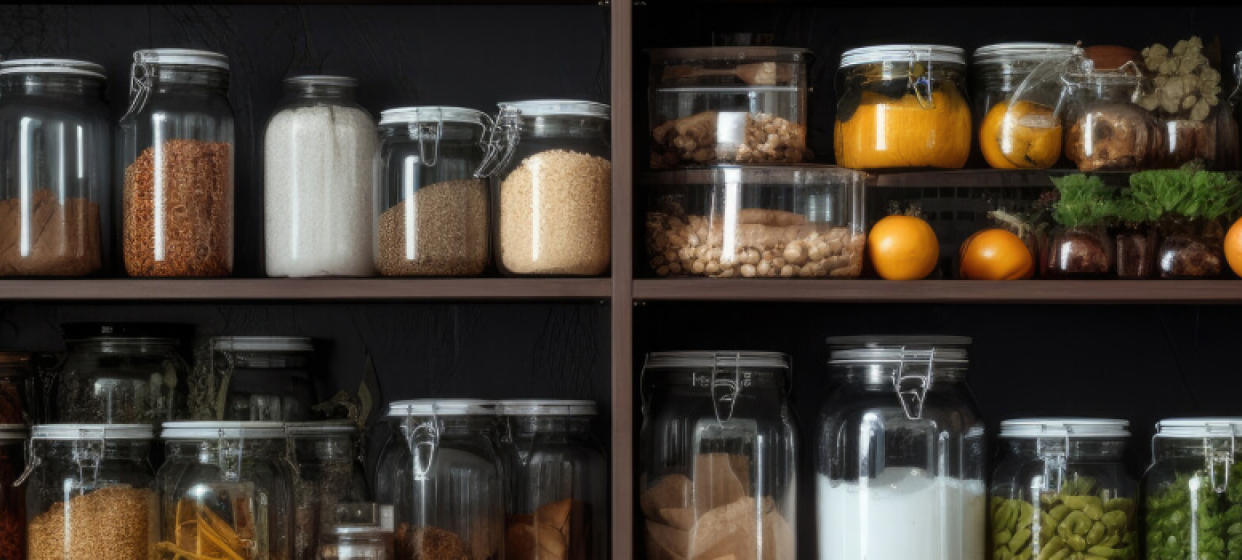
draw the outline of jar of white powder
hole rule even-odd
[[[272,277],[369,276],[374,274],[371,252],[372,236],[372,196],[378,137],[376,126],[370,115],[355,102],[356,79],[336,76],[300,76],[284,80],[286,97],[267,125],[264,142],[265,164],[265,239],[267,275]]]
[[[986,506],[984,424],[965,384],[968,337],[839,337],[827,339],[832,351],[828,367],[838,387],[822,407],[815,450],[819,560],[983,560],[985,553]]]

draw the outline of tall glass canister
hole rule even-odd
[[[968,338],[956,337],[829,337],[830,355],[829,370],[837,387],[821,409],[816,440],[817,520],[820,560],[982,560],[985,556],[985,442],[983,421],[965,385]]]

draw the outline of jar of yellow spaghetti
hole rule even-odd
[[[852,49],[844,53],[838,73],[837,88],[839,95],[834,133],[834,145],[837,164],[858,169],[903,168],[962,168],[970,154],[972,130],[970,106],[965,93],[965,55],[961,48],[935,45],[886,45]]]

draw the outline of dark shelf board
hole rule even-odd
[[[1071,169],[1028,170],[967,169],[965,170],[943,170],[888,172],[873,172],[872,185],[881,188],[923,188],[946,187],[969,188],[1002,188],[1053,187],[1050,178],[1077,172]]]
[[[771,301],[861,303],[1058,303],[1081,304],[1242,304],[1242,280],[1160,280],[1130,281],[1120,280],[1074,281],[1038,280],[1003,282],[948,280],[930,280],[906,282],[875,280],[834,280],[700,279],[639,279],[634,283],[634,299],[641,301]]]
[[[607,278],[573,279],[569,278],[480,278],[446,279],[370,279],[86,279],[64,280],[0,280],[0,302],[13,301],[364,301],[441,300],[514,301],[523,300],[605,300],[610,298],[611,280]]]

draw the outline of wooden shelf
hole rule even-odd
[[[771,301],[861,303],[1052,303],[1087,304],[1242,304],[1242,280],[1163,280],[1127,281],[1123,280],[1069,281],[1040,280],[1001,282],[950,280],[932,280],[905,282],[874,280],[840,280],[647,279],[635,281],[633,294],[636,301]]]
[[[572,279],[557,278],[378,279],[93,279],[71,280],[0,280],[0,302],[42,300],[69,301],[219,301],[223,300],[310,301],[343,301],[460,300],[499,301],[530,300],[607,300],[611,294],[611,280],[607,278]]]

